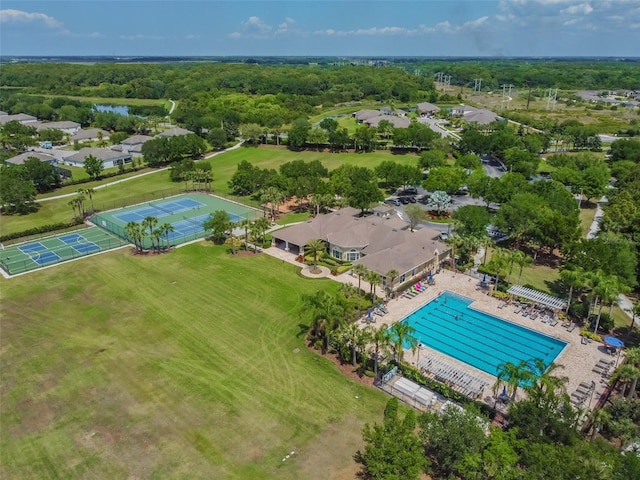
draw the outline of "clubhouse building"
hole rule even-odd
[[[296,255],[302,254],[306,245],[312,240],[319,239],[325,241],[328,253],[335,258],[355,264],[362,264],[381,275],[383,287],[393,288],[406,282],[421,277],[425,274],[438,268],[442,262],[450,258],[451,249],[439,239],[439,231],[424,227],[411,232],[408,223],[393,208],[379,206],[373,209],[373,215],[361,217],[360,210],[350,207],[343,208],[328,214],[319,215],[308,221],[273,232],[275,246]],[[392,279],[385,275],[392,270],[398,271],[398,275]]]

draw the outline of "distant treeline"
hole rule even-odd
[[[24,93],[29,93],[151,99],[168,98],[178,99],[193,98],[195,94],[238,93],[253,95],[295,95],[309,97],[309,104],[324,105],[366,99],[385,101],[396,99],[403,102],[425,99],[425,92],[433,91],[435,75],[439,72],[451,77],[451,85],[474,87],[474,80],[481,79],[483,90],[494,90],[505,84],[513,84],[515,88],[604,89],[640,89],[640,69],[637,62],[605,60],[489,60],[469,59],[433,60],[406,58],[365,60],[305,57],[257,57],[253,58],[233,58],[240,63],[200,62],[152,63],[96,63],[91,65],[63,63],[19,63],[3,65],[0,86],[22,87]]]

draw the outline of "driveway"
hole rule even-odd
[[[423,117],[419,117],[418,120],[421,123],[427,125],[435,132],[439,134],[443,137],[450,137],[457,140],[460,140],[460,137],[455,133],[444,128],[439,124],[443,121],[435,118]]]

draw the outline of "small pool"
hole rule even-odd
[[[401,320],[416,329],[415,335],[422,344],[492,375],[497,375],[498,368],[502,363],[511,362],[517,365],[521,360],[529,361],[539,358],[547,365],[551,364],[568,343],[468,307],[474,300],[449,292],[443,292],[442,294],[407,317]]]

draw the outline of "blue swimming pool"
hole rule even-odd
[[[422,344],[481,370],[495,376],[500,365],[506,362],[517,364],[523,360],[528,361],[539,358],[547,365],[554,361],[567,344],[562,341],[485,313],[473,309],[469,307],[473,300],[450,292],[443,292],[442,294],[407,317],[401,320],[416,329],[415,335]]]

